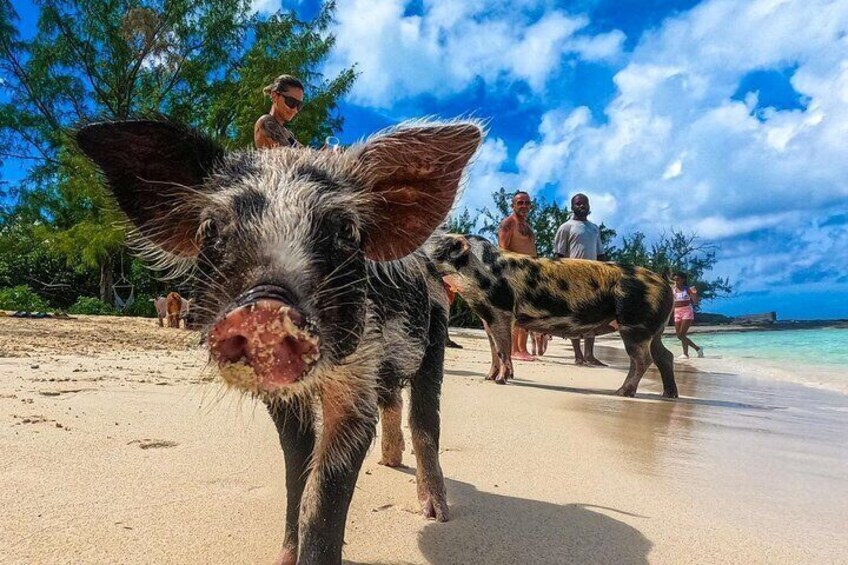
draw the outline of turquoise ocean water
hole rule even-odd
[[[841,367],[848,369],[848,329],[813,329],[807,330],[758,331],[708,334],[690,334],[691,338],[698,344],[708,348],[704,351],[710,356],[716,355],[733,358],[782,362],[804,366]]]

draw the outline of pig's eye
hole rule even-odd
[[[335,232],[335,238],[337,242],[341,244],[351,245],[357,243],[357,234],[352,222],[340,222]]]
[[[220,232],[217,223],[213,220],[207,220],[204,227],[203,234],[203,241],[204,245],[214,245],[220,238]]]

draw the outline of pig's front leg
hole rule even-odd
[[[499,369],[497,374],[494,379],[497,384],[505,384],[509,379],[513,378],[513,367],[511,359],[512,337],[513,326],[511,316],[498,316],[489,326],[489,334],[495,345],[497,357],[499,362]]]
[[[298,565],[329,564],[340,565],[347,513],[361,466],[370,445],[376,434],[377,408],[376,393],[373,386],[364,386],[368,380],[352,376],[344,382],[332,382],[324,386],[322,393],[323,418],[320,437],[313,456],[313,463],[301,504]]]
[[[439,460],[440,420],[440,394],[443,377],[444,355],[443,338],[439,333],[448,331],[438,326],[431,329],[430,344],[427,348],[421,367],[411,382],[409,420],[417,465],[416,476],[418,496],[423,516],[442,522],[447,521],[449,516],[444,480]]]
[[[500,361],[496,344],[492,337],[491,330],[486,322],[483,320],[483,326],[489,342],[492,360],[490,368],[485,380],[494,380],[500,374]]]
[[[400,388],[391,392],[381,396],[379,403],[381,416],[382,432],[381,444],[382,454],[379,464],[391,467],[402,467],[403,452],[405,447],[401,423],[402,417],[403,401]]]
[[[285,458],[287,501],[285,529],[283,547],[274,565],[295,565],[297,561],[300,506],[308,473],[309,461],[314,449],[315,439],[314,419],[311,406],[307,405],[301,399],[286,403],[269,404],[268,410],[276,426]]]

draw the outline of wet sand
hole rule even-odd
[[[575,368],[564,340],[555,340],[543,361],[517,364],[517,380],[503,388],[481,379],[488,365],[488,344],[478,331],[451,331],[464,350],[448,350],[443,402],[442,460],[453,520],[441,525],[419,517],[414,484],[414,456],[405,452],[406,470],[381,468],[376,444],[367,457],[349,515],[344,557],[347,563],[848,563],[848,397],[836,393],[724,373],[698,371],[697,359],[677,367],[681,400],[664,401],[656,374],[648,373],[635,400],[611,396],[623,379],[627,364],[615,341],[603,341],[598,356],[613,363],[610,369]],[[271,563],[280,545],[285,494],[282,456],[270,418],[253,401],[222,390],[208,369],[193,332],[159,328],[150,320],[83,317],[75,321],[0,319],[0,563]]]

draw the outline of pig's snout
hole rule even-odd
[[[307,374],[320,356],[318,335],[313,331],[301,313],[292,306],[280,300],[264,298],[233,309],[214,325],[209,337],[210,352],[218,364],[224,380],[237,387],[252,391],[272,391],[296,382]]]

